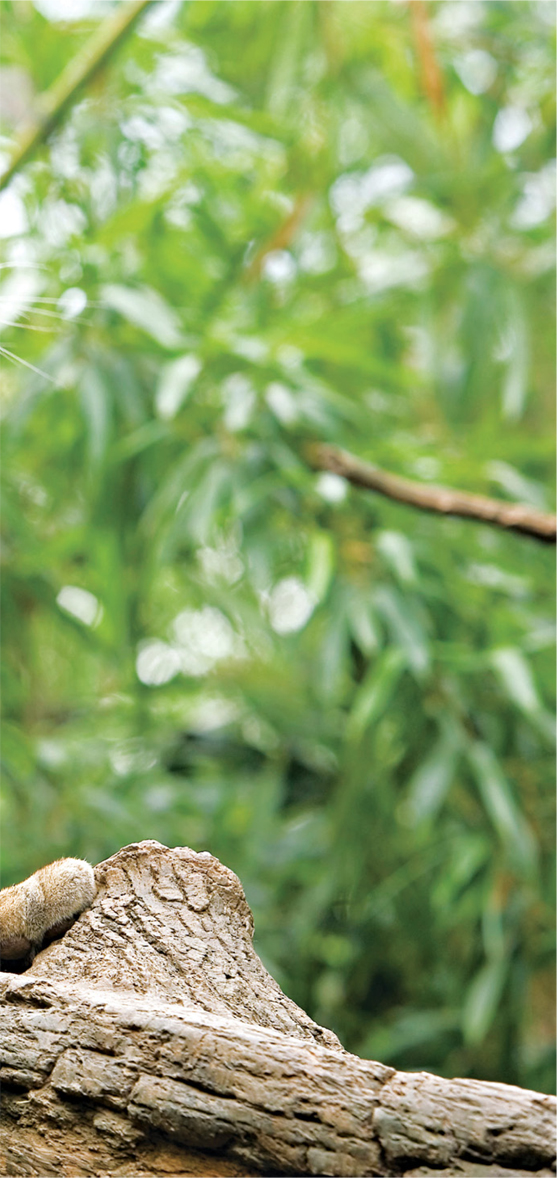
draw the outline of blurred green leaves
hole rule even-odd
[[[150,336],[165,349],[177,349],[182,341],[178,319],[171,307],[166,304],[157,291],[148,288],[136,289],[118,284],[108,284],[100,288],[100,297],[103,305],[117,312],[126,320]]]
[[[553,1077],[553,559],[544,545],[469,522],[434,517],[351,487],[335,474],[315,474],[304,461],[308,443],[330,441],[394,473],[549,508],[552,496],[554,353],[551,157],[554,151],[554,32],[547,3],[427,4],[428,21],[445,91],[442,120],[424,87],[408,4],[348,4],[340,0],[196,0],[195,4],[157,5],[2,198],[0,296],[3,344],[22,364],[5,363],[2,373],[3,859],[7,884],[63,853],[99,859],[142,837],[209,849],[239,873],[255,913],[258,951],[289,993],[352,1048],[403,1067],[498,1079],[550,1091]],[[18,68],[31,94],[51,84],[101,15],[55,20],[54,7],[4,1],[0,71]],[[28,102],[6,104],[0,149],[8,152]]]

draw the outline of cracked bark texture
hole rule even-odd
[[[264,968],[252,946],[253,921],[238,878],[211,855],[149,841],[127,847],[96,868],[98,893],[93,905],[61,939],[42,951],[24,974],[0,974],[3,1101],[1,1173],[7,1175],[123,1175],[347,1175],[552,1175],[555,1163],[555,1098],[501,1084],[443,1079],[425,1073],[405,1074],[346,1053],[332,1032],[319,1027],[283,993]]]

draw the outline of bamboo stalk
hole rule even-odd
[[[58,79],[53,84],[38,100],[36,118],[22,133],[16,145],[8,167],[0,177],[0,191],[4,189],[40,145],[44,142],[59,123],[79,92],[105,64],[130,31],[134,24],[153,0],[128,0],[117,7],[115,14],[102,23],[96,32],[74,59],[69,62]]]

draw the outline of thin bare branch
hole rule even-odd
[[[445,87],[442,72],[436,55],[431,33],[429,12],[426,5],[425,0],[410,0],[409,7],[417,54],[420,65],[424,92],[437,118],[442,118],[445,113],[446,105]]]
[[[463,517],[527,535],[546,543],[556,543],[557,519],[554,515],[517,503],[510,503],[437,485],[425,485],[388,472],[359,459],[347,452],[332,446],[313,444],[307,449],[308,460],[313,469],[334,472],[353,484],[376,492],[399,502],[438,514]]]
[[[311,194],[305,193],[297,197],[292,210],[286,218],[263,244],[256,253],[248,267],[246,273],[247,280],[259,278],[266,256],[273,251],[288,248],[294,240],[301,225],[314,200]]]

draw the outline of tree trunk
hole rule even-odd
[[[258,959],[252,945],[253,921],[238,878],[211,855],[149,841],[127,847],[96,868],[97,899],[62,938],[41,952],[26,973],[0,975],[2,1002],[3,1152],[0,1173],[7,1175],[63,1176],[220,1175],[482,1175],[553,1174],[555,1098],[505,1085],[467,1080],[445,1080],[426,1073],[405,1074],[346,1053],[333,1033],[320,1027],[284,995]]]

